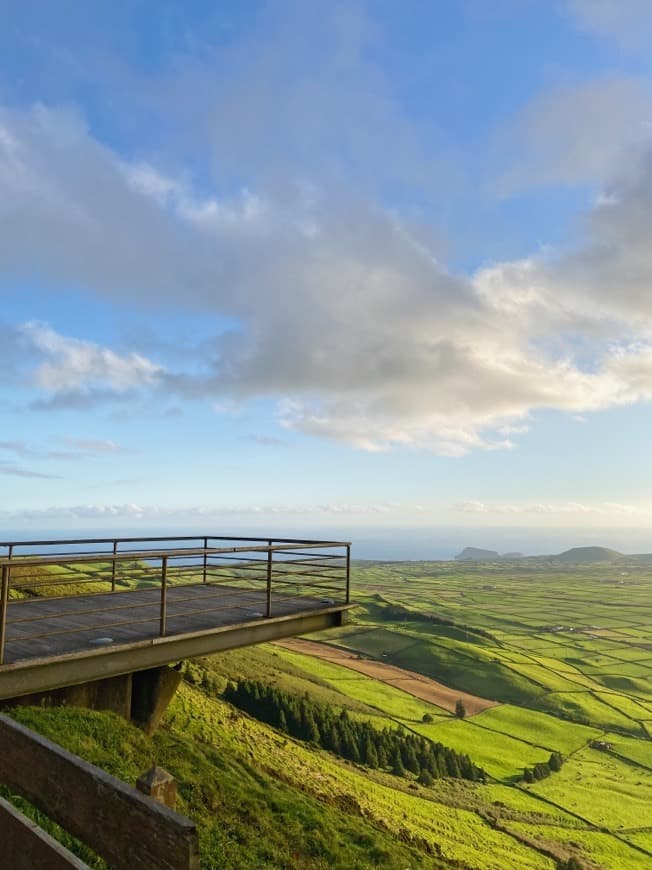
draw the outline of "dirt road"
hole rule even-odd
[[[453,713],[458,700],[462,700],[468,716],[478,713],[490,707],[498,706],[499,702],[481,698],[446,686],[425,676],[384,663],[361,658],[355,653],[324,644],[296,638],[276,642],[276,644],[295,652],[307,654],[345,667],[393,686],[415,697],[433,704]]]

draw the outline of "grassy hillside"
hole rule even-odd
[[[302,762],[301,754],[312,754],[190,687],[184,686],[174,703],[165,726],[152,739],[114,715],[71,709],[64,710],[20,709],[13,713],[18,720],[133,785],[139,774],[156,762],[177,776],[180,798],[179,810],[198,822],[200,833],[203,868],[305,868],[438,867],[444,866],[425,844],[409,845],[414,836],[408,829],[401,836],[365,817],[360,808],[344,789],[319,796],[291,779],[287,772]],[[104,865],[69,840],[68,844],[95,868]],[[314,768],[329,770],[319,758]]]

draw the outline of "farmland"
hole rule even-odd
[[[436,714],[428,724],[412,721],[395,695],[387,706],[382,699],[387,686],[365,687],[365,701],[401,725],[470,755],[504,789],[499,804],[515,809],[526,792],[543,806],[568,814],[573,824],[538,827],[522,820],[506,825],[513,835],[534,842],[553,857],[572,841],[588,866],[621,867],[649,866],[652,861],[652,778],[652,682],[652,651],[650,647],[652,572],[646,563],[564,565],[525,560],[511,564],[407,563],[363,563],[356,566],[355,582],[360,604],[352,624],[322,636],[312,636],[301,659],[295,645],[292,662],[321,674],[345,696],[356,683],[342,666],[355,667],[371,675],[370,663],[376,663],[378,680],[387,681],[382,668],[395,667],[438,681],[463,697],[476,694],[495,703],[487,708],[469,710],[464,721]],[[537,783],[522,782],[523,769],[543,760],[553,750],[565,757],[562,769]],[[408,681],[391,680],[395,691],[413,691]],[[488,794],[492,785],[476,786],[476,794]],[[315,659],[314,641],[325,647]],[[444,711],[452,706],[439,702]],[[340,672],[332,671],[339,660]]]

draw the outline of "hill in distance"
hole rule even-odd
[[[561,553],[552,557],[554,561],[565,563],[594,562],[609,562],[621,560],[625,557],[619,552],[609,548],[598,546],[588,546],[586,547],[575,547]]]

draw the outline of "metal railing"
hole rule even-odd
[[[350,603],[350,542],[201,535],[197,536],[109,538],[0,542],[0,665],[5,663],[5,648],[17,639],[23,644],[100,628],[104,632],[141,624],[158,623],[155,633],[162,637],[168,635],[170,594],[174,590],[175,619],[179,621],[181,609],[194,616],[235,611],[233,622],[237,622],[237,610],[243,611],[243,622],[252,618],[252,601],[259,604],[254,618],[271,618],[276,607],[301,609],[312,605],[316,608]],[[44,622],[70,612],[64,604],[48,608],[47,614],[19,605],[45,597],[52,602],[64,602],[78,594],[93,595],[92,602],[84,601],[82,625],[66,626],[43,631]],[[115,596],[141,590],[160,591],[156,616],[152,615],[152,595],[141,601],[130,595],[119,605]],[[197,587],[219,588],[219,596],[197,596]],[[92,622],[92,616],[110,612],[115,620]],[[20,626],[20,637],[9,638],[7,628]],[[142,618],[135,617],[134,612],[142,612]]]

